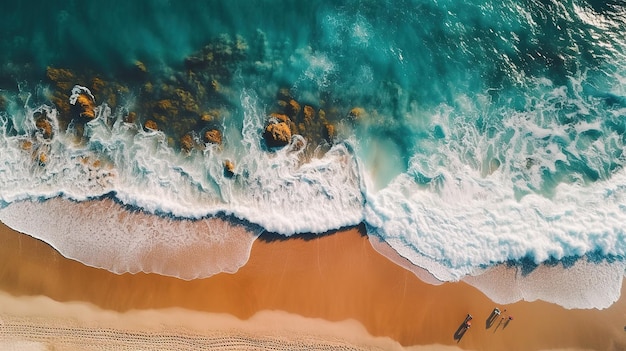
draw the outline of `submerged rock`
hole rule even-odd
[[[287,145],[291,139],[292,134],[290,129],[287,123],[283,122],[270,122],[266,127],[263,135],[266,143],[270,147],[281,147]]]
[[[301,106],[300,105],[296,100],[292,99],[287,103],[286,110],[286,112],[289,117],[293,119],[294,118],[299,114],[301,110]]]
[[[91,81],[91,83],[90,88],[96,93],[101,91],[106,84],[100,77],[93,77]]]
[[[335,128],[332,124],[328,123],[324,125],[322,133],[324,138],[327,142],[332,143],[335,137]]]
[[[208,112],[206,112],[202,114],[200,119],[201,119],[202,122],[211,122],[217,119],[216,115],[213,114]]]
[[[54,83],[56,87],[64,91],[69,91],[76,82],[76,78],[74,74],[70,70],[66,69],[47,67],[46,74],[47,78]]]
[[[40,130],[44,139],[51,139],[53,135],[53,129],[52,125],[50,121],[45,113],[36,113],[35,118],[36,118],[35,123],[36,127]]]
[[[84,117],[91,119],[95,118],[95,103],[90,97],[85,94],[80,94],[77,99],[78,106],[80,107],[79,116]]]
[[[315,110],[312,106],[306,105],[305,105],[303,110],[304,118],[304,122],[307,124],[311,124],[312,122],[315,118]]]
[[[148,120],[144,123],[144,127],[147,129],[153,130],[156,131],[158,130],[158,126],[156,122],[152,120]]]
[[[156,106],[158,109],[164,112],[167,112],[173,109],[174,106],[173,105],[172,101],[168,99],[163,99],[165,100],[161,100],[157,101]]]
[[[22,149],[23,150],[31,150],[31,149],[33,146],[33,142],[29,140],[23,140],[20,145],[20,146]]]
[[[337,132],[335,123],[343,117],[336,106],[327,103],[325,99],[319,101],[319,105],[298,101],[287,88],[281,88],[277,93],[277,100],[264,131],[264,136],[268,146],[283,146],[289,143],[295,143],[294,139],[290,139],[294,135],[298,135],[304,138],[303,146],[311,152],[323,150],[327,150],[335,141]],[[365,112],[362,108],[357,108],[352,112],[356,115],[360,115]],[[329,108],[327,113],[325,108]],[[322,150],[318,146],[323,146]]]
[[[270,118],[274,118],[279,122],[283,122],[288,124],[292,121],[291,120],[287,115],[279,113],[271,113],[270,116]]]
[[[145,74],[149,73],[145,65],[142,61],[135,61],[134,64],[134,66],[138,73]]]
[[[124,116],[124,122],[129,123],[133,123],[136,121],[136,117],[137,117],[135,112],[131,111],[131,112]]]
[[[191,134],[185,134],[181,139],[180,141],[181,147],[183,150],[189,152],[194,146],[194,142],[193,138]]]
[[[185,65],[188,69],[197,70],[203,70],[213,74],[217,74],[230,75],[229,71],[233,64],[244,59],[248,48],[246,41],[240,36],[236,36],[234,41],[229,35],[222,35],[209,43],[200,51],[188,56],[185,60]]]
[[[229,160],[226,160],[223,162],[224,174],[227,177],[232,177],[234,176],[234,172],[235,166],[233,162]]]
[[[218,144],[218,145],[222,143],[222,135],[220,131],[216,129],[213,129],[206,132],[204,136],[206,142],[214,144]]]
[[[199,114],[199,108],[198,104],[192,94],[188,91],[179,88],[175,90],[175,94],[178,99],[177,104],[183,110],[195,114]]]
[[[45,166],[48,161],[48,158],[46,154],[42,152],[38,155],[37,160],[40,166]]]
[[[95,97],[91,93],[89,89],[78,85],[75,85],[72,89],[72,94],[69,99],[70,104],[73,105],[76,112],[78,116],[90,119],[94,119],[96,115],[95,110]]]
[[[46,76],[52,85],[49,97],[50,101],[54,104],[58,111],[58,121],[60,129],[65,129],[70,122],[74,120],[80,123],[85,122],[82,118],[88,120],[96,117],[96,100],[106,103],[113,110],[117,107],[121,97],[130,91],[129,87],[121,83],[104,80],[102,74],[86,70],[81,70],[75,71],[64,68],[47,67]]]
[[[349,117],[352,119],[358,119],[364,117],[365,117],[366,113],[365,109],[360,107],[353,107],[348,114],[348,118]]]

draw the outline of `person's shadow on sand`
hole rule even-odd
[[[503,328],[504,330],[508,325],[513,319],[513,317],[509,316],[504,323]]]
[[[454,334],[454,338],[457,342],[458,343],[464,335],[467,330],[467,327],[464,322],[463,324],[460,325]]]
[[[464,321],[461,323],[454,334],[454,340],[456,340],[458,344],[466,332],[469,328],[471,324],[470,320],[472,319],[472,316],[468,314]]]
[[[502,317],[499,322],[495,329],[494,330],[494,334],[503,323],[504,321],[504,317]],[[505,327],[506,325],[508,323],[505,323]],[[504,330],[504,327],[503,328]]]
[[[494,308],[494,309],[491,313],[486,320],[486,329],[489,329],[495,322],[497,318],[500,314],[500,310],[498,308]]]

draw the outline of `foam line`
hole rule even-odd
[[[79,261],[87,265],[108,270],[118,274],[145,272],[171,276],[187,280],[207,277],[222,272],[234,273],[248,261],[252,244],[260,233],[260,229],[215,218],[195,220],[182,220],[162,217],[128,210],[110,200],[75,202],[56,198],[41,202],[26,201],[14,203],[0,210],[0,220],[14,229],[31,235],[49,244],[66,257]]]

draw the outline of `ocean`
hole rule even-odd
[[[626,261],[626,173],[624,169],[626,128],[626,7],[621,1],[544,0],[462,1],[272,1],[162,1],[119,2],[46,1],[6,3],[0,22],[0,222],[50,244],[65,256],[118,273],[142,271],[193,279],[236,270],[246,263],[253,242],[265,231],[281,236],[318,235],[363,223],[373,246],[387,246],[414,265],[427,269],[436,281],[472,280],[501,301],[544,299],[571,308],[606,308],[619,297]],[[502,265],[519,267],[517,290],[508,294],[487,289],[477,276]],[[585,293],[572,299],[567,288],[553,282],[564,276],[582,283]],[[193,256],[195,264],[183,265],[172,262]]]

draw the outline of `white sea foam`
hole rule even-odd
[[[88,88],[78,85],[77,85],[72,88],[71,94],[69,98],[69,103],[72,105],[76,105],[77,102],[80,95],[87,95],[94,103],[96,100],[94,96]]]
[[[209,147],[186,154],[169,148],[164,134],[124,122],[120,114],[112,114],[106,103],[97,107],[97,117],[85,125],[86,143],[77,143],[70,133],[57,132],[49,141],[36,129],[33,114],[44,111],[56,129],[56,110],[43,106],[36,110],[25,107],[22,117],[13,119],[18,135],[8,134],[6,116],[0,144],[3,157],[0,172],[1,220],[14,228],[45,240],[66,256],[120,273],[148,271],[190,279],[236,269],[246,261],[252,241],[258,233],[246,233],[230,242],[208,216],[223,214],[234,216],[274,232],[289,235],[306,232],[318,233],[366,221],[372,232],[413,264],[425,268],[440,281],[457,280],[499,263],[531,258],[536,264],[552,259],[593,254],[618,257],[618,262],[609,266],[612,273],[623,271],[620,259],[626,255],[625,232],[622,225],[626,210],[622,205],[626,192],[626,172],[618,171],[599,181],[562,183],[547,197],[532,192],[542,187],[542,170],[556,171],[555,165],[567,159],[563,150],[543,141],[547,138],[561,138],[575,144],[588,142],[580,135],[602,128],[598,123],[583,121],[565,127],[536,121],[545,117],[541,111],[532,116],[513,114],[495,135],[508,135],[509,148],[493,151],[499,139],[484,136],[467,119],[461,120],[453,109],[442,108],[432,121],[442,126],[447,142],[413,157],[408,169],[379,190],[367,189],[369,173],[361,168],[349,142],[336,144],[322,157],[303,163],[297,143],[269,152],[263,149],[261,135],[266,114],[253,92],[242,90],[243,123],[239,151]],[[530,279],[527,290],[510,292],[509,298],[542,298],[559,303],[560,290],[546,291],[546,287],[536,287]],[[568,306],[603,307],[616,296],[612,293],[594,298],[581,297],[562,301]],[[593,161],[607,152],[598,141],[591,147],[571,147],[570,153],[576,152],[593,166]],[[92,205],[88,200],[110,194],[123,204],[142,209],[142,214],[129,213],[116,205]],[[189,259],[202,263],[189,269],[155,257],[174,257],[183,262],[190,251]],[[224,176],[222,163],[227,157],[236,163],[235,177]],[[76,204],[50,199],[58,196],[81,201],[80,212],[86,214],[74,219]],[[560,101],[563,93],[548,82],[539,82],[550,92],[548,97]],[[232,259],[216,253],[223,245],[231,248]],[[416,179],[419,174],[432,179],[426,186]],[[501,158],[501,166],[490,167],[491,158]],[[609,134],[602,142],[622,144]],[[463,112],[478,110],[469,101],[467,106]],[[24,140],[32,140],[33,146],[25,147]],[[597,275],[612,280],[615,274]],[[532,165],[524,159],[533,155]],[[520,199],[519,190],[527,192]]]
[[[567,308],[606,308],[619,298],[626,264],[622,258],[626,253],[626,241],[623,223],[626,216],[624,202],[626,178],[622,172],[614,176],[611,182],[600,182],[591,187],[561,185],[554,199],[550,200],[536,195],[526,197],[518,201],[491,178],[480,182],[457,175],[444,193],[436,194],[419,187],[404,175],[399,177],[387,188],[368,199],[366,206],[366,221],[376,228],[371,232],[380,237],[402,256],[417,266],[425,268],[438,279],[444,281],[455,281],[463,278],[480,289],[497,302],[508,303],[520,300],[543,300],[557,303]],[[527,259],[540,266],[526,276],[517,264],[502,274],[503,267],[484,273],[481,268]],[[571,267],[539,265],[547,260],[568,258],[569,256],[582,257]],[[589,255],[600,262],[588,261],[585,255]]]
[[[6,118],[0,144],[3,157],[0,172],[0,198],[5,207],[0,210],[0,220],[15,229],[32,235],[50,244],[64,255],[92,266],[105,268],[117,273],[145,271],[191,279],[221,272],[234,272],[247,260],[252,242],[260,232],[249,233],[244,228],[229,226],[218,220],[204,218],[220,214],[232,215],[262,226],[266,230],[288,235],[304,232],[321,232],[358,223],[362,220],[363,199],[358,167],[347,145],[334,146],[324,157],[302,164],[299,149],[289,147],[272,153],[262,150],[260,137],[266,113],[258,107],[254,96],[243,93],[242,100],[245,112],[242,142],[247,148],[243,155],[229,154],[237,166],[234,178],[224,175],[222,164],[225,155],[215,147],[182,155],[169,147],[162,132],[145,130],[114,115],[105,103],[96,108],[96,118],[85,125],[86,143],[75,142],[71,133],[56,133],[51,140],[43,138],[35,126],[33,114],[43,111],[56,127],[56,110],[45,106],[33,110],[26,107],[20,135],[7,133]],[[111,201],[89,201],[111,193],[122,204],[141,209],[142,213],[130,213]],[[80,204],[54,198],[60,197],[80,201]]]
[[[96,118],[85,125],[85,135],[89,138],[85,144],[75,143],[72,137],[62,133],[51,140],[36,142],[31,148],[24,148],[23,144],[35,131],[33,118],[34,110],[25,108],[24,133],[15,137],[4,133],[0,139],[3,161],[0,177],[0,199],[6,203],[27,199],[50,198],[59,195],[81,201],[111,193],[124,204],[136,206],[150,213],[161,213],[188,218],[199,218],[220,213],[231,214],[263,226],[268,230],[288,235],[304,232],[319,232],[359,223],[362,219],[362,205],[363,199],[358,167],[347,145],[339,144],[332,148],[324,157],[302,164],[299,150],[289,147],[273,152],[262,151],[260,137],[266,115],[264,110],[258,107],[255,97],[244,92],[242,103],[245,111],[243,137],[245,150],[241,156],[228,157],[236,163],[236,176],[231,178],[224,175],[222,163],[226,157],[216,148],[210,147],[203,151],[196,150],[190,154],[178,153],[168,146],[165,135],[161,132],[143,129],[138,125],[125,123],[119,115],[113,116],[106,104],[99,106]],[[56,110],[43,106],[50,119],[56,122]],[[37,156],[45,152],[47,160],[44,164],[37,162]]]
[[[110,200],[75,202],[56,198],[41,202],[21,201],[0,209],[0,220],[12,228],[31,235],[49,244],[65,256],[91,266],[102,268],[119,274],[144,272],[172,276],[187,280],[208,277],[221,272],[234,273],[247,262],[252,244],[262,230],[215,218],[196,220],[178,220],[128,210]]]
[[[479,274],[465,277],[464,281],[478,288],[496,303],[505,304],[511,303],[521,300],[530,301],[541,300],[556,303],[568,309],[593,308],[601,309],[609,307],[620,298],[624,273],[626,266],[624,261],[610,263],[606,262],[591,262],[583,258],[566,267],[562,264],[552,265],[541,265],[529,272],[525,272],[521,267],[501,265],[487,269]]]
[[[570,257],[617,258],[612,264],[602,261],[562,269],[542,267],[538,272],[516,280],[516,290],[485,289],[486,293],[501,301],[511,302],[520,299],[543,299],[571,307],[606,307],[619,296],[626,252],[626,231],[623,224],[626,217],[626,209],[623,205],[626,194],[626,171],[611,169],[608,164],[620,162],[611,158],[622,154],[624,146],[620,136],[610,130],[598,119],[580,117],[609,114],[606,119],[618,118],[615,111],[600,111],[597,100],[568,96],[549,81],[539,81],[537,90],[544,93],[539,101],[531,97],[523,112],[507,109],[498,112],[506,117],[485,122],[486,128],[494,128],[488,133],[476,126],[477,112],[482,110],[480,98],[472,101],[461,97],[457,108],[442,107],[432,121],[444,128],[445,142],[422,145],[425,149],[412,158],[408,171],[396,177],[388,186],[376,193],[367,193],[364,220],[373,228],[372,232],[414,264],[425,268],[439,280],[454,281],[500,263],[530,260],[536,264]],[[570,167],[569,178],[555,186],[549,184],[551,173],[556,179],[562,167]],[[568,123],[556,122],[562,106],[569,106],[574,115]],[[555,283],[569,277],[577,284],[580,294],[565,293],[572,284]],[[589,181],[586,176],[596,173],[601,180]],[[496,279],[494,286],[508,281]]]
[[[465,168],[455,174],[445,173],[444,189],[440,192],[425,190],[404,174],[396,178],[392,184],[374,196],[369,197],[366,206],[366,221],[378,229],[380,235],[400,253],[420,266],[424,266],[441,280],[456,280],[481,266],[529,257],[539,263],[551,258],[559,259],[569,256],[578,256],[597,252],[603,255],[626,256],[626,245],[623,223],[626,213],[622,204],[626,193],[622,184],[626,184],[624,172],[615,173],[610,182],[599,181],[590,186],[571,184],[560,184],[552,200],[536,195],[528,195],[517,201],[512,190],[503,186],[497,174],[483,179],[475,171]]]

